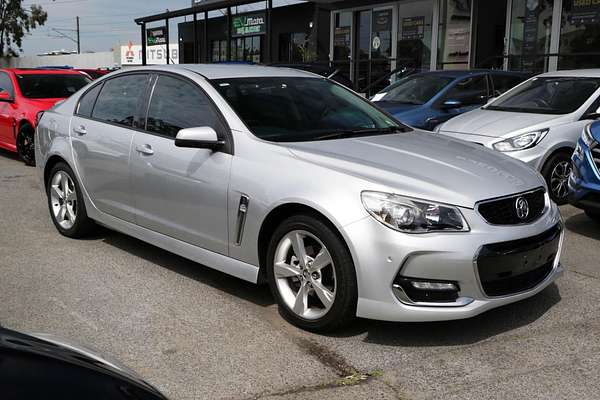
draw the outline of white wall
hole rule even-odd
[[[6,58],[0,58],[0,67],[27,68],[46,66],[62,66],[67,65],[78,68],[96,68],[120,66],[120,55],[115,52],[99,52],[95,53],[73,54],[66,55],[44,56],[29,56]]]

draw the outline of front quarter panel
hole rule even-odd
[[[36,166],[41,185],[42,190],[45,190],[44,173],[45,168],[48,161],[52,156],[57,156],[63,159],[71,166],[72,152],[71,153],[69,132],[70,126],[70,116],[52,111],[46,111],[43,115],[39,122],[36,130],[35,147]]]

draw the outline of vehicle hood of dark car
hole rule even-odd
[[[518,193],[544,186],[543,179],[533,170],[520,161],[477,145],[451,138],[417,130],[408,133],[286,144],[291,152],[297,157],[306,161],[352,175],[365,180],[388,187],[390,191],[402,195],[473,208],[477,201]]]
[[[524,129],[527,130],[544,129],[557,124],[565,118],[565,115],[538,114],[532,113],[510,112],[481,109],[477,109],[467,113],[457,116],[442,125],[440,132],[471,134],[497,138],[510,136]]]

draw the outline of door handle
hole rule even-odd
[[[87,131],[85,127],[86,126],[81,125],[74,127],[73,126],[73,131],[78,134],[80,135],[84,135],[88,132]]]
[[[136,151],[142,154],[149,155],[153,155],[154,153],[154,151],[150,145],[146,144],[142,145],[137,145],[136,147]]]

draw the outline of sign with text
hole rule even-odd
[[[402,40],[407,40],[422,39],[424,38],[425,20],[425,16],[416,16],[412,17],[402,18]]]
[[[600,0],[571,0],[573,1],[571,13],[570,17],[570,21],[572,24],[581,23],[591,23],[600,22]]]
[[[121,46],[121,65],[124,66],[142,65],[142,45],[135,45],[130,42],[127,46]],[[165,46],[146,48],[146,61],[148,65],[158,65],[167,63],[167,59],[166,44]],[[172,64],[179,64],[179,51],[177,43],[171,43],[169,47],[170,58],[169,62]]]
[[[147,40],[147,46],[164,45],[166,44],[166,26],[154,28],[148,28],[146,36]]]
[[[266,30],[266,21],[265,12],[257,13],[244,15],[232,16],[232,36],[235,37],[246,36],[251,35],[264,34]]]

